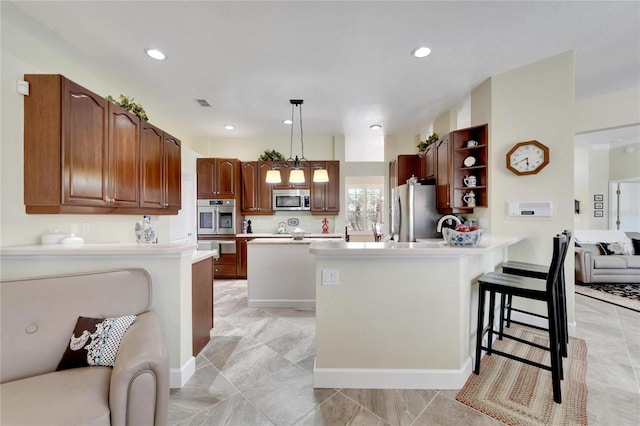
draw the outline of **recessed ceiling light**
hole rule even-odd
[[[232,125],[231,125],[227,124],[229,125],[224,125],[224,128],[227,130],[233,130],[236,128]]]
[[[162,60],[166,59],[166,55],[164,53],[157,49],[145,49],[146,54],[152,58],[158,60]]]
[[[431,49],[423,46],[424,47],[419,47],[415,49],[411,53],[413,57],[419,58],[423,58],[427,56],[431,53]]]
[[[377,130],[382,128],[382,125],[380,124],[373,124],[368,127],[373,130]]]
[[[285,119],[284,121],[283,119],[283,124],[290,125],[292,124],[292,120],[290,119]]]

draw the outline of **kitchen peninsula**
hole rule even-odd
[[[329,241],[343,241],[338,234],[311,234],[297,241],[287,234],[281,234],[277,237],[265,238],[255,238],[247,243],[247,262],[248,307],[284,307],[314,309],[315,305],[315,258],[309,251],[310,244],[314,242]]]
[[[449,247],[436,240],[413,243],[380,243],[313,242],[309,248],[315,257],[316,301],[316,357],[314,369],[314,387],[331,388],[460,389],[471,372],[478,292],[477,279],[483,272],[492,271],[506,259],[507,247],[520,241],[521,237],[486,235],[478,246],[466,248]]]

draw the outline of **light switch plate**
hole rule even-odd
[[[325,286],[335,286],[339,284],[339,272],[338,270],[328,269],[323,269],[322,272],[322,285]]]

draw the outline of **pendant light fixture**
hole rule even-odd
[[[282,167],[291,168],[289,175],[289,184],[298,184],[305,183],[305,172],[301,169],[314,167],[309,162],[304,155],[303,125],[302,120],[302,104],[305,102],[301,99],[291,99],[290,102],[292,106],[291,115],[290,150],[290,155]],[[301,158],[297,155],[293,159],[294,115],[297,107],[299,111],[300,139],[301,147]],[[323,183],[329,181],[327,170],[317,166],[318,168],[314,170],[313,179],[313,183]],[[267,171],[266,180],[267,183],[281,183],[282,181],[280,172],[277,168]]]

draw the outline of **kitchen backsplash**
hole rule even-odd
[[[307,212],[275,212],[275,215],[265,216],[245,216],[245,220],[251,220],[251,225],[253,233],[276,233],[280,222],[287,224],[287,231],[293,230],[296,226],[288,225],[289,219],[293,218],[297,218],[299,222],[298,226],[310,233],[322,233],[322,223],[324,216],[313,216]],[[335,216],[326,216],[328,223],[328,232],[331,233],[337,232],[335,230],[341,228],[336,228],[336,220],[342,220]]]

